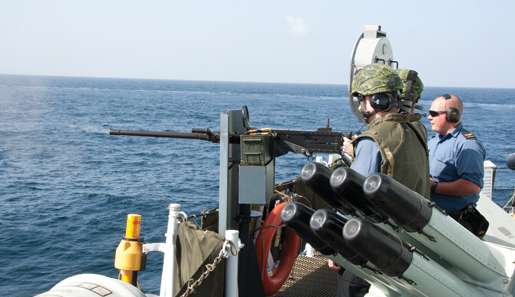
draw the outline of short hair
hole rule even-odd
[[[445,100],[445,106],[447,109],[453,107],[453,108],[457,108],[460,112],[462,115],[464,111],[463,101],[462,103],[462,101],[458,95],[454,94],[444,94],[438,97],[443,97]]]

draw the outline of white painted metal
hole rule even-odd
[[[364,269],[363,267],[357,266],[353,264],[341,256],[338,254],[331,257],[334,261],[351,273],[365,280],[371,284],[376,289],[382,291],[383,295],[387,297],[393,297],[410,296],[404,294],[405,292],[401,280],[397,278],[391,278],[382,273],[374,272],[369,269]],[[415,295],[412,297],[425,297],[420,295]]]
[[[489,221],[489,227],[484,239],[486,241],[498,244],[506,247],[515,248],[515,219],[511,215],[507,213],[493,201],[486,198],[482,199],[480,198],[477,204],[477,208],[482,215]],[[512,257],[515,261],[515,252]]]
[[[495,250],[491,250],[484,242],[471,233],[449,216],[444,214],[435,208],[428,224],[423,230],[424,234],[416,233],[408,233],[408,235],[424,245],[443,259],[474,279],[481,282],[491,283],[506,277],[503,266],[504,260],[503,256]],[[431,241],[425,234],[433,237],[435,241]]]
[[[308,243],[305,244],[304,252],[307,257],[314,257],[315,255],[316,250]]]
[[[227,260],[226,268],[225,273],[225,297],[238,297],[238,254],[240,246],[239,231],[235,230],[225,230],[225,240],[230,242],[233,249],[236,248],[236,255],[229,253]]]
[[[367,65],[377,63],[383,63],[391,67],[394,60],[392,47],[384,32],[381,31],[381,27],[378,25],[366,25],[363,33],[363,37],[357,45],[357,47],[353,63],[354,63],[356,70],[358,70]]]
[[[426,296],[466,297],[484,297],[484,294],[473,286],[464,282],[434,261],[414,253],[412,262],[408,269],[402,274],[403,278],[414,282],[409,286],[414,290],[420,291]],[[492,296],[502,296],[500,295],[489,295]]]
[[[143,253],[147,254],[151,252],[160,252],[164,253],[166,250],[166,245],[163,243],[148,243],[143,245]]]
[[[495,180],[495,176],[496,166],[492,161],[488,160],[484,161],[484,170],[483,187],[481,191],[481,194],[480,199],[486,198],[491,200],[493,196],[493,191]]]
[[[329,154],[327,155],[317,155],[315,158],[315,162],[322,164],[328,167],[338,160],[343,158],[338,154]]]
[[[386,295],[385,296],[385,292],[379,288],[373,285],[372,284],[368,292],[364,297],[391,297]]]
[[[102,275],[92,274],[80,274],[78,275],[72,276],[65,279],[58,283],[47,292],[38,295],[35,297],[54,297],[58,296],[63,297],[97,297],[101,296],[118,297],[148,297],[137,288],[129,284],[116,279],[107,277]]]
[[[162,275],[161,280],[160,297],[172,297],[175,291],[174,284],[174,276],[176,272],[176,259],[175,255],[176,247],[176,240],[179,222],[178,218],[182,215],[180,211],[181,207],[180,204],[169,204],[169,213],[167,230],[166,237],[166,244],[165,242],[166,249],[164,254]]]
[[[352,111],[360,120],[365,121],[357,109],[359,104],[353,97],[351,93],[351,89],[353,78],[357,71],[367,65],[377,63],[382,63],[395,68],[397,67],[395,60],[394,62],[393,50],[385,32],[381,31],[381,26],[377,25],[366,25],[363,32],[355,43],[351,59],[348,91],[349,89],[349,101]]]

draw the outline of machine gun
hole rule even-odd
[[[267,128],[262,129],[250,128],[248,110],[245,105],[240,111],[230,111],[226,113],[227,119],[220,121],[227,123],[231,121],[240,125],[237,129],[226,129],[227,125],[221,125],[221,132],[214,132],[209,129],[194,129],[190,132],[166,131],[122,130],[110,130],[108,134],[113,135],[173,138],[202,140],[217,143],[223,143],[220,147],[222,158],[227,157],[223,162],[227,162],[229,170],[237,170],[234,177],[238,182],[238,200],[240,204],[265,204],[269,202],[274,192],[273,188],[275,184],[275,159],[289,152],[311,156],[315,153],[328,153],[339,154],[344,165],[350,166],[351,158],[341,152],[345,136],[351,138],[351,133],[346,133],[333,131],[328,120],[326,127],[314,131],[298,130],[283,130]],[[226,142],[239,149],[230,150],[225,147]],[[238,164],[238,166],[231,166],[228,162]]]
[[[244,133],[240,135],[229,135],[229,142],[233,144],[238,143],[244,143],[251,145],[262,140],[265,146],[269,146],[274,157],[278,157],[290,152],[311,156],[315,153],[336,153],[340,155],[344,137],[351,137],[352,133],[337,132],[332,130],[328,121],[327,126],[314,131],[294,130],[280,130],[268,128],[258,129],[250,128]],[[193,128],[191,132],[165,131],[123,130],[118,130],[110,129],[109,134],[114,135],[171,138],[204,140],[216,143],[220,143],[220,133],[211,131],[209,128]]]

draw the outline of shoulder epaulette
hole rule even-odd
[[[475,137],[474,133],[471,132],[464,129],[462,131],[463,136],[467,139],[476,139],[476,135]]]

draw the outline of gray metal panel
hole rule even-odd
[[[274,163],[273,161],[264,166],[244,166],[240,165],[239,172],[239,204],[265,204],[270,198],[272,194],[274,182]]]
[[[220,154],[219,207],[219,217],[218,232],[223,236],[226,230],[231,229],[235,229],[236,225],[234,220],[238,215],[238,166],[240,159],[240,153],[239,144],[229,144],[229,135],[240,134],[245,131],[243,118],[241,110],[234,110],[221,113],[220,118]]]

